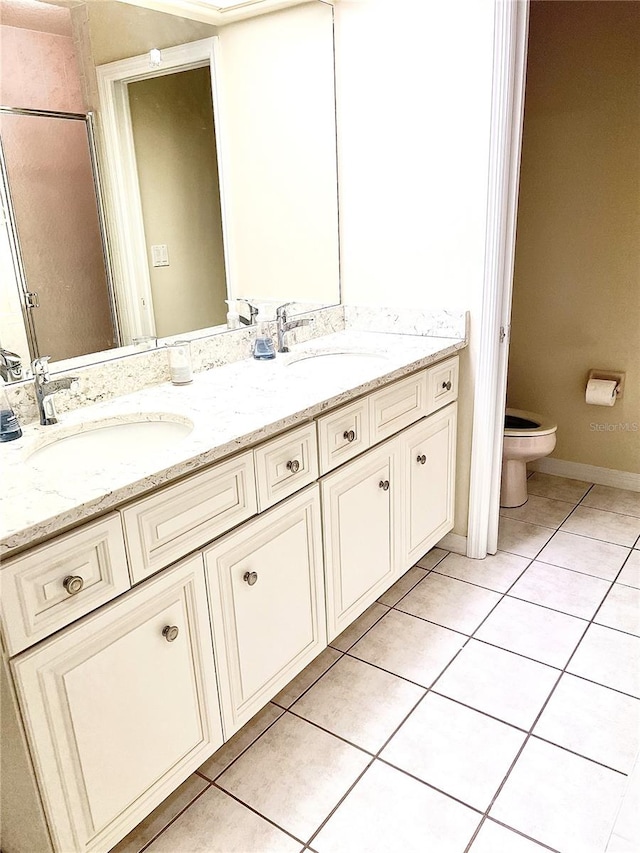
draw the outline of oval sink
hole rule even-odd
[[[318,373],[338,369],[354,367],[358,368],[363,366],[370,367],[376,363],[381,364],[387,361],[387,357],[379,353],[360,351],[344,351],[342,352],[330,352],[304,353],[292,359],[288,364],[288,368],[307,373]]]
[[[156,419],[106,423],[84,424],[77,431],[57,437],[53,440],[32,450],[27,456],[29,462],[37,466],[54,466],[62,469],[77,468],[92,470],[116,463],[133,462],[169,447],[175,442],[185,438],[193,430],[193,424],[186,419],[161,419]]]

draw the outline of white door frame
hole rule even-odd
[[[219,46],[217,36],[161,50],[161,66],[151,67],[148,54],[96,66],[104,159],[108,178],[109,202],[107,216],[113,240],[114,289],[118,306],[123,342],[129,344],[135,335],[156,335],[152,295],[128,94],[128,83],[201,67],[208,67],[210,71],[220,189],[224,253],[228,280],[230,279],[228,241],[225,211],[224,171],[222,162],[219,114],[219,93],[216,86]]]
[[[526,66],[529,7],[529,0],[500,0],[495,4],[493,80],[487,213],[487,228],[482,306],[479,333],[479,350],[476,364],[467,546],[467,556],[481,559],[497,550],[500,484],[513,277]]]

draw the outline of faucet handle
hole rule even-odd
[[[276,319],[280,319],[286,323],[287,321],[287,309],[294,303],[290,301],[281,305],[276,308]]]
[[[245,302],[249,310],[250,318],[252,321],[258,314],[260,310],[247,299],[242,299],[241,301]]]
[[[243,324],[248,325],[253,325],[255,322],[255,320],[259,313],[259,309],[248,299],[244,298],[238,298],[235,302],[243,302],[248,307],[249,311],[249,318],[248,322],[241,314],[240,319]]]
[[[49,381],[49,363],[51,356],[43,356],[33,360],[32,365],[32,370],[34,377],[39,377],[46,381]]]

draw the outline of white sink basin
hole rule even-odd
[[[169,447],[189,435],[194,425],[185,418],[166,416],[128,421],[99,422],[84,424],[71,433],[60,434],[50,441],[37,447],[27,454],[27,461],[37,467],[55,467],[61,470],[80,469],[90,471],[123,462],[133,462]]]
[[[373,352],[348,350],[348,351],[319,352],[305,353],[291,359],[287,365],[288,369],[315,375],[335,370],[365,367],[369,368],[376,365],[383,365],[387,360],[385,355]]]

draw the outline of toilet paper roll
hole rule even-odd
[[[587,404],[613,407],[616,401],[616,389],[617,383],[612,380],[590,379],[587,384],[586,388],[585,399]]]

